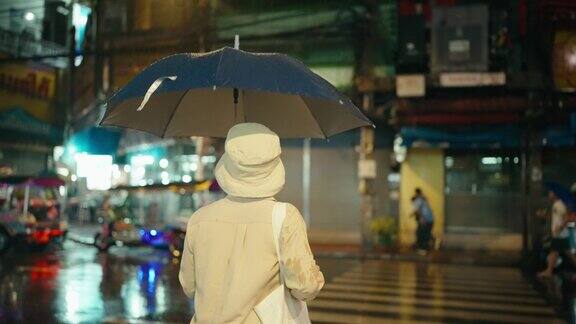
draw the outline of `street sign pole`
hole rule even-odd
[[[374,159],[374,127],[361,127],[359,154],[359,162],[358,166],[359,186],[358,190],[361,196],[361,215],[359,220],[362,240],[362,253],[364,257],[372,249],[372,236],[370,227],[370,223],[374,215],[374,182],[377,171]],[[373,107],[373,92],[368,92],[363,94],[363,103],[362,107],[365,112],[370,111]]]

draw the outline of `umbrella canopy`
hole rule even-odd
[[[197,136],[226,137],[228,130],[238,122],[253,122],[266,125],[283,138],[323,138],[358,127],[373,125],[349,99],[338,92],[330,83],[314,73],[299,61],[283,54],[252,53],[226,47],[206,54],[176,54],[157,61],[139,74],[107,102],[108,107],[101,124],[126,127],[148,132],[161,137],[184,137]]]

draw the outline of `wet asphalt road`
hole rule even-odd
[[[98,253],[95,248],[73,242],[66,242],[63,248],[52,248],[47,251],[14,251],[3,257],[0,266],[0,322],[53,323],[87,323],[136,321],[187,322],[193,312],[193,305],[184,295],[178,282],[178,263],[164,251],[147,248],[114,248],[108,253]]]
[[[0,268],[0,323],[20,322],[29,323],[142,323],[151,322],[174,323],[184,323],[189,321],[193,313],[193,303],[186,298],[178,282],[179,261],[172,258],[167,251],[143,247],[130,248],[124,247],[114,247],[107,253],[98,253],[94,247],[68,241],[61,247],[53,247],[45,251],[32,251],[20,248],[1,257]],[[338,268],[344,269],[345,260],[342,266],[331,266],[327,274],[338,273]]]
[[[60,248],[54,248],[47,251],[13,251],[0,258],[0,323],[188,323],[193,313],[193,303],[184,296],[178,281],[178,260],[172,259],[166,251],[142,247],[134,248],[114,247],[107,253],[98,253],[94,247],[68,241]],[[319,263],[326,277],[326,285],[316,300],[308,304],[313,323],[562,323],[552,309],[521,275],[517,269],[509,268],[446,265],[384,260],[360,262],[356,260],[320,259]]]

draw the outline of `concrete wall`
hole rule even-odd
[[[48,158],[51,152],[48,150],[38,151],[26,150],[10,149],[8,148],[4,149],[0,148],[0,166],[6,166],[12,169],[13,175],[35,175],[46,171]]]
[[[445,179],[444,172],[444,155],[441,149],[410,148],[408,152],[406,159],[402,164],[401,169],[400,202],[400,230],[399,232],[400,244],[404,246],[411,246],[415,241],[415,232],[417,224],[414,218],[411,214],[411,201],[415,188],[420,187],[427,198],[433,211],[435,220],[433,231],[435,238],[442,238],[444,230],[444,209],[445,205],[444,196]]]
[[[446,233],[442,245],[443,248],[455,250],[468,250],[493,251],[521,252],[522,247],[522,235],[513,233],[499,233],[495,234],[485,233],[487,234],[479,233],[464,234]]]

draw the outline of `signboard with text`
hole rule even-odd
[[[465,87],[488,86],[501,86],[506,84],[506,74],[503,72],[457,72],[453,73],[441,73],[439,76],[439,80],[440,86],[445,87]]]
[[[2,99],[0,102],[0,111],[12,109],[22,109],[34,117],[41,121],[51,123],[56,121],[56,115],[52,106],[52,102],[55,97],[56,87],[56,78],[55,71],[51,68],[32,65],[20,64],[7,64],[0,66],[0,96]]]
[[[398,97],[423,97],[425,94],[425,79],[424,75],[418,74],[414,74],[410,75],[397,75],[396,80],[396,93]]]

